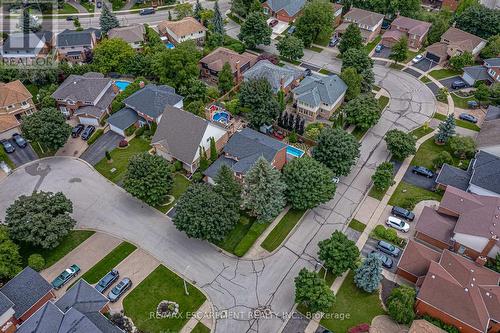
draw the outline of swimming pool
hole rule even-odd
[[[221,122],[225,124],[227,124],[229,121],[230,116],[227,112],[221,111],[217,112],[215,112],[212,117],[213,120],[216,121]]]
[[[175,45],[169,42],[170,43],[165,44],[167,49],[174,49],[175,47]]]
[[[119,90],[121,91],[125,90],[126,87],[132,83],[128,81],[122,81],[118,80],[116,81],[115,82],[115,83]]]
[[[304,151],[295,147],[289,145],[288,147],[287,145],[286,152],[287,154],[292,156],[295,157],[299,157],[303,156],[304,152]]]

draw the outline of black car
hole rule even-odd
[[[379,241],[376,246],[377,250],[390,255],[394,257],[398,257],[400,255],[401,251],[400,249],[389,243],[384,241]]]
[[[147,9],[142,9],[139,14],[142,15],[150,15],[155,13],[155,10],[152,8],[145,8]]]
[[[102,6],[102,2],[98,1],[96,4],[97,8],[101,8]]]
[[[414,166],[412,169],[412,173],[419,175],[424,176],[428,178],[433,178],[434,176],[434,172],[424,167],[420,166]]]
[[[412,212],[408,210],[401,207],[395,206],[394,206],[391,211],[391,213],[392,215],[400,217],[410,221],[413,221],[415,217],[415,214]]]
[[[67,16],[66,19],[68,21],[72,21],[76,19],[76,16]]]
[[[108,298],[111,302],[115,302],[132,286],[132,282],[129,278],[125,278],[117,284],[108,294]]]
[[[95,130],[95,126],[91,125],[89,125],[84,131],[81,136],[82,139],[84,140],[88,140],[91,136]]]
[[[114,283],[119,277],[119,272],[115,269],[114,269],[109,272],[99,281],[95,287],[95,289],[102,293]]]
[[[25,148],[28,144],[26,140],[19,134],[18,133],[14,133],[12,136],[12,138],[15,142],[20,148]]]
[[[390,258],[385,254],[381,252],[373,250],[371,253],[371,255],[376,257],[376,258],[380,260],[383,266],[389,269],[393,267],[393,260]]]
[[[311,69],[307,68],[306,68],[304,72],[305,74],[305,76],[309,76],[313,74],[312,73]]]
[[[81,124],[79,124],[74,127],[73,127],[71,135],[73,138],[77,138],[84,129],[85,127],[85,125]]]
[[[3,141],[1,141],[2,146],[6,153],[13,153],[15,150],[15,148],[9,141],[5,140]]]
[[[456,80],[458,81],[454,81],[451,86],[454,89],[459,89],[464,88],[466,87],[466,83],[463,81],[462,81]]]
[[[467,113],[462,113],[459,115],[459,119],[470,122],[475,124],[476,123],[478,122],[478,119],[474,116]]]

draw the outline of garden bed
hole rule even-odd
[[[161,205],[157,207],[156,208],[161,211],[161,212],[166,213],[175,205],[178,199],[182,196],[189,186],[191,184],[189,180],[181,174],[177,173],[173,176],[173,184],[172,188],[169,193],[170,195],[174,197],[174,201],[173,201],[166,205]]]

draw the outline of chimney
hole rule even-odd
[[[240,82],[241,74],[240,64],[240,60],[237,60],[235,64],[236,72],[236,83],[239,83]]]
[[[280,81],[280,86],[283,91],[285,90],[284,81],[284,76],[281,76]]]
[[[483,266],[485,265],[487,261],[487,257],[483,256],[479,256],[475,261],[478,265]]]

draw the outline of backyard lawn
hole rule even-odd
[[[455,120],[456,126],[468,129],[475,131],[480,131],[480,128],[475,124],[459,119],[454,118],[456,119]],[[447,116],[443,115],[444,114],[435,113],[434,118],[438,119],[442,121],[446,120]]]
[[[429,75],[438,80],[458,75],[462,74],[460,73],[462,72],[451,69],[446,68],[444,69],[440,69],[434,70],[428,73]]]
[[[393,206],[408,207],[410,202],[414,204],[424,200],[435,200],[440,201],[442,197],[442,192],[433,192],[411,184],[401,181],[398,185],[390,199],[388,204]]]
[[[28,257],[32,254],[38,254],[42,255],[45,260],[45,268],[49,267],[58,261],[74,249],[88,238],[94,234],[94,231],[74,230],[70,231],[69,235],[64,238],[56,248],[50,249],[37,248],[25,243],[20,243],[18,244],[20,248],[19,251],[22,258],[22,265],[26,266],[28,261]]]
[[[274,251],[283,242],[290,232],[296,225],[303,216],[305,212],[304,210],[298,210],[290,209],[283,217],[266,238],[261,245],[264,249],[270,252]]]
[[[102,175],[115,183],[119,182],[123,178],[125,174],[127,169],[128,163],[131,157],[137,154],[148,151],[150,148],[150,141],[142,138],[134,138],[129,142],[129,146],[126,148],[115,148],[111,153],[111,155],[113,162],[109,164],[105,157],[95,166],[95,169],[102,174]],[[115,168],[114,172],[110,171]]]
[[[169,208],[173,207],[182,194],[186,191],[190,184],[190,181],[185,177],[181,174],[176,173],[173,178],[174,178],[173,186],[169,194],[173,196],[175,198],[173,202],[167,205],[162,205],[157,207],[157,209],[164,213],[166,213],[171,209]]]
[[[256,222],[255,218],[242,214],[238,223],[232,231],[227,235],[223,241],[217,243],[215,244],[228,252],[232,253],[237,256],[242,257],[248,251],[258,238],[265,230],[269,225],[269,223],[260,223]]]
[[[164,266],[160,265],[125,297],[123,301],[124,312],[126,316],[130,317],[140,331],[153,333],[168,332],[179,332],[189,319],[187,314],[196,312],[206,300],[206,298],[201,291],[189,283],[187,285],[189,295],[185,295],[183,279]],[[159,318],[151,314],[155,314],[158,305],[162,300],[173,301],[179,305],[179,315],[172,318]]]

